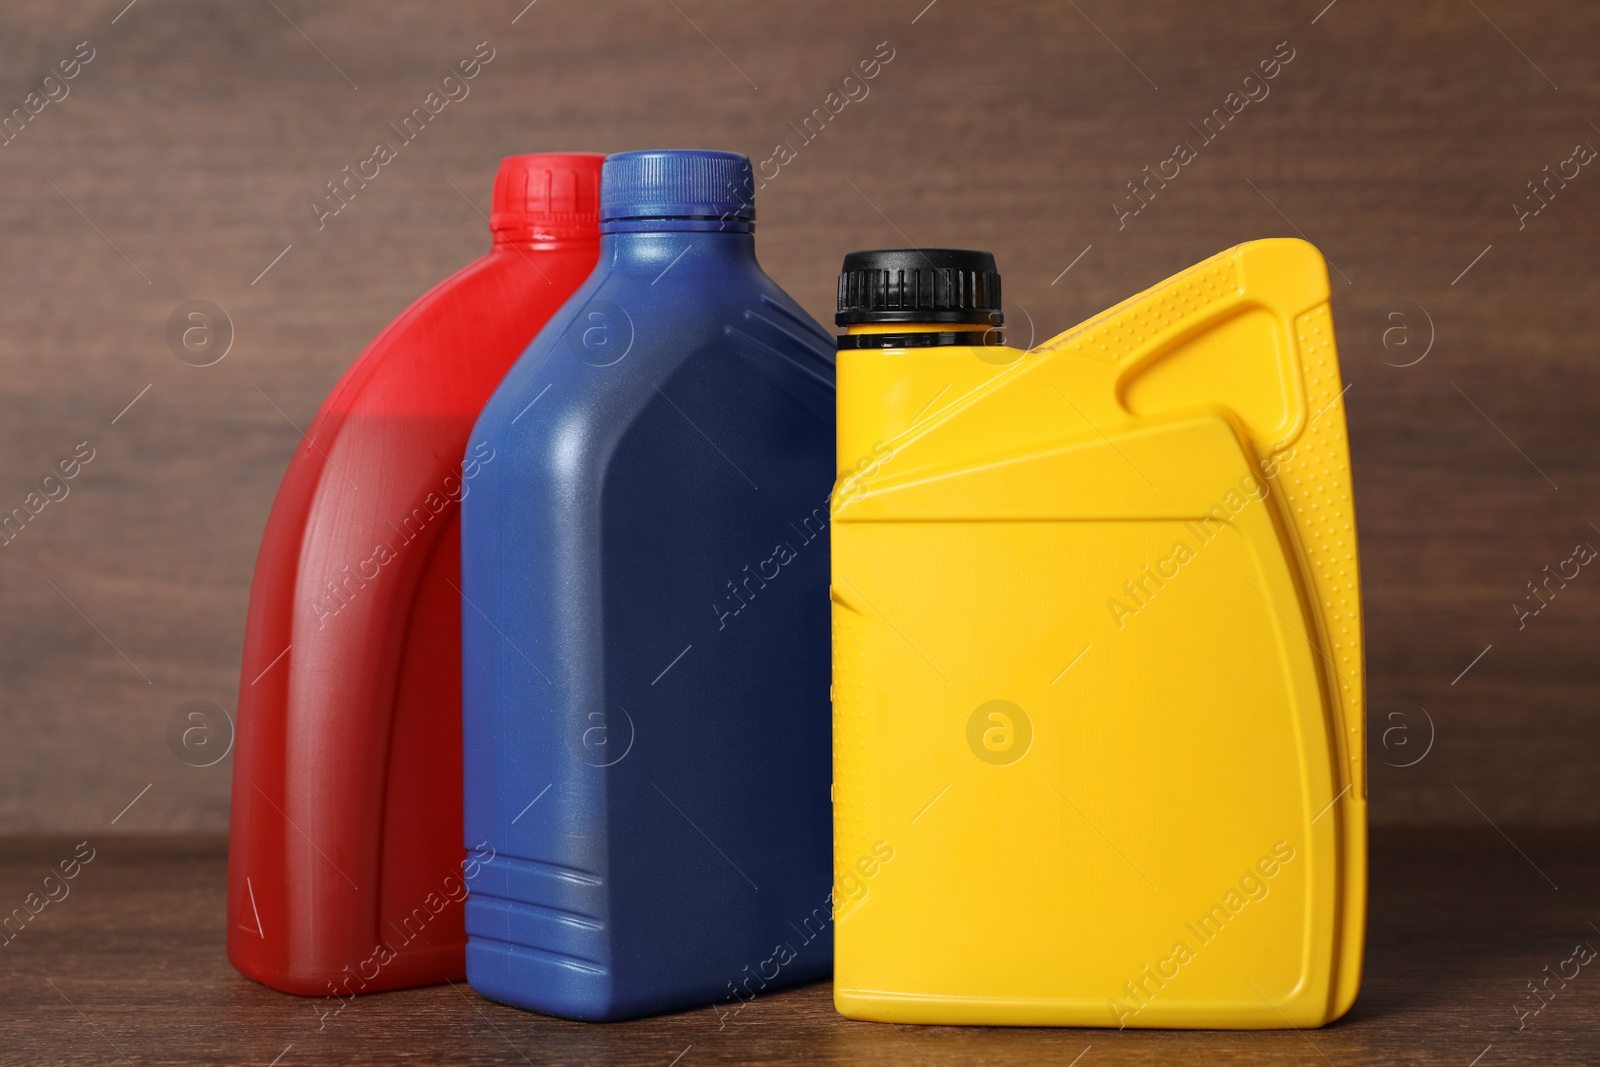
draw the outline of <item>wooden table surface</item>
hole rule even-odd
[[[66,898],[49,904],[0,952],[0,1064],[383,1064],[387,1063],[704,1065],[709,1064],[891,1063],[934,1067],[1036,1063],[1098,1067],[1116,1064],[1332,1064],[1552,1065],[1600,1063],[1600,961],[1559,985],[1519,1033],[1518,1010],[1537,1006],[1527,986],[1562,968],[1580,941],[1600,949],[1600,830],[1507,829],[1509,838],[1485,829],[1379,830],[1374,839],[1367,966],[1361,996],[1346,1018],[1320,1031],[1247,1033],[1024,1029],[892,1026],[846,1020],[834,1013],[826,983],[760,998],[729,1019],[710,1008],[621,1024],[584,1024],[552,1019],[485,1001],[464,984],[371,995],[323,1018],[338,1002],[288,997],[233,972],[224,955],[225,842],[216,837],[99,839]],[[74,853],[76,838],[0,839],[0,903],[9,908],[35,889],[46,870]]]

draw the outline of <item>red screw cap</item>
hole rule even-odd
[[[603,155],[582,153],[512,155],[503,159],[494,184],[490,229],[500,241],[535,241],[590,238],[598,239],[599,191]]]

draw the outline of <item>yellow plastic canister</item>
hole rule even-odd
[[[840,349],[838,371],[840,477],[831,503],[834,688],[836,1007],[850,1018],[905,1023],[1241,1028],[1317,1027],[1344,1014],[1357,994],[1364,946],[1366,858],[1362,621],[1346,426],[1324,260],[1309,243],[1264,239],[1223,252],[1028,352],[983,343]],[[948,324],[852,325],[849,334],[951,330]]]

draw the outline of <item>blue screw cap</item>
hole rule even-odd
[[[699,223],[693,227],[738,232],[752,232],[755,217],[753,172],[749,158],[739,153],[705,150],[657,150],[618,153],[606,157],[602,169],[600,196],[600,217],[602,233],[657,228],[650,224],[663,219]]]

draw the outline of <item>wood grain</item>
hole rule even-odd
[[[85,40],[96,54],[0,155],[0,512],[8,511],[81,440],[97,457],[0,555],[0,829],[14,833],[99,828],[150,784],[115,831],[219,831],[226,826],[228,763],[202,770],[179,763],[164,739],[168,716],[190,698],[234,708],[245,605],[256,545],[280,474],[317,404],[368,340],[424,289],[482,252],[489,182],[501,154],[703,144],[771,158],[780,142],[795,152],[760,193],[760,250],[767,269],[825,322],[839,259],[850,248],[907,244],[977,246],[996,252],[1019,337],[1046,336],[1203,257],[1250,237],[1305,234],[1332,259],[1365,572],[1376,822],[1482,824],[1482,816],[1525,823],[1600,822],[1594,779],[1600,579],[1585,572],[1521,630],[1511,604],[1583,539],[1599,545],[1600,338],[1599,177],[1586,168],[1521,225],[1511,205],[1580,141],[1600,146],[1600,8],[1541,0],[1382,4],[1369,0],[1066,5],[909,0],[747,6],[711,0],[586,3],[205,4],[191,0],[111,0],[69,9],[35,0],[0,9],[0,114]],[[482,40],[496,52],[473,86],[319,231],[310,203]],[[1167,158],[1283,42],[1294,57],[1194,160],[1120,223],[1130,183]],[[205,369],[179,363],[164,340],[168,316],[185,299],[210,299],[226,309],[237,335],[226,359]],[[894,53],[860,97],[807,140],[798,128],[883,41]],[[1384,349],[1385,311],[1412,300],[1411,349]],[[1399,768],[1425,747],[1423,708],[1437,733],[1426,760]]]
[[[584,1024],[552,1019],[485,1001],[463,984],[359,997],[337,1014],[338,1002],[290,997],[251,982],[230,969],[223,950],[225,849],[221,838],[94,838],[95,858],[81,870],[65,900],[50,904],[0,951],[0,1063],[269,1064],[385,1064],[390,1063],[651,1065],[869,1063],[920,1065],[1053,1063],[1097,1067],[1115,1064],[1467,1064],[1486,1051],[1479,1064],[1593,1064],[1600,1055],[1600,975],[1592,964],[1552,994],[1519,1034],[1516,1008],[1535,1004],[1525,986],[1558,969],[1579,941],[1600,948],[1594,903],[1600,888],[1600,830],[1509,829],[1511,842],[1491,829],[1389,829],[1374,837],[1368,958],[1361,995],[1347,1018],[1318,1031],[1265,1033],[902,1027],[850,1021],[835,1014],[826,983],[760,998],[728,1018],[711,1008],[621,1024]],[[77,838],[0,839],[0,906],[17,907],[51,867],[74,853]]]

